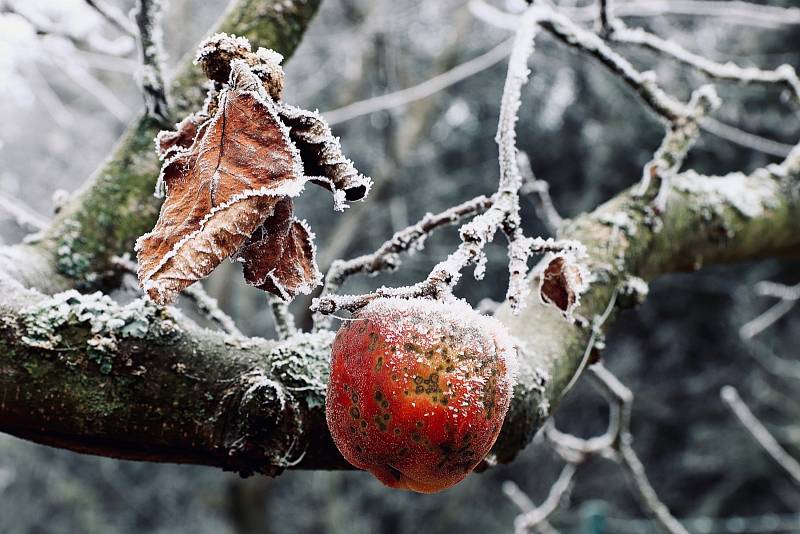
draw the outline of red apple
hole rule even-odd
[[[334,340],[326,408],[327,421],[334,441],[342,454],[355,467],[369,471],[387,486],[431,493],[445,489],[464,479],[487,454],[496,440],[508,408],[514,383],[516,350],[499,321],[476,313],[465,301],[440,302],[431,300],[382,298],[372,302],[343,324]]]

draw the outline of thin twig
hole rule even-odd
[[[216,299],[207,294],[202,284],[197,283],[190,286],[183,291],[183,295],[191,299],[200,311],[204,313],[206,317],[215,322],[221,327],[224,332],[236,337],[245,337],[240,330],[236,327],[235,323],[231,317],[221,310]]]
[[[740,397],[737,390],[732,386],[724,386],[720,393],[722,399],[734,413],[744,427],[760,445],[786,473],[790,475],[796,484],[800,485],[800,463],[786,451],[753,413]]]
[[[688,65],[712,78],[741,83],[758,83],[772,85],[782,85],[790,90],[795,101],[800,104],[800,81],[793,67],[789,65],[782,65],[773,70],[765,70],[753,67],[742,67],[732,62],[719,63],[689,51],[672,41],[664,39],[641,28],[629,28],[620,21],[615,20],[608,38],[613,41],[628,44],[639,45]]]
[[[532,502],[519,488],[515,483],[508,481],[503,484],[503,492],[524,512],[515,518],[514,525],[516,534],[525,534],[532,528],[537,527],[549,517],[558,507],[571,488],[573,478],[576,471],[576,466],[569,462],[563,468],[557,480],[551,487],[547,497],[539,506],[533,506]]]
[[[128,18],[118,9],[112,5],[108,4],[105,0],[84,0],[91,7],[107,21],[124,33],[130,36],[135,36],[136,32],[135,28]]]
[[[517,310],[522,301],[522,294],[530,286],[524,283],[524,276],[527,272],[527,259],[529,254],[568,250],[582,250],[581,245],[570,241],[562,243],[549,240],[526,238],[521,234],[519,216],[519,190],[522,184],[521,174],[517,165],[516,128],[522,88],[528,78],[527,62],[533,50],[533,40],[538,27],[536,23],[540,13],[540,6],[532,6],[522,16],[523,22],[517,30],[509,60],[509,64],[501,104],[500,117],[496,139],[499,146],[500,176],[498,190],[494,196],[492,207],[460,228],[461,244],[443,261],[436,265],[425,280],[412,286],[397,288],[381,288],[367,295],[337,295],[316,299],[312,305],[313,310],[327,315],[341,309],[356,311],[378,297],[393,297],[410,298],[421,297],[444,299],[451,297],[453,288],[461,278],[461,272],[466,266],[478,264],[475,276],[481,275],[480,262],[484,257],[483,248],[491,241],[498,230],[502,229],[509,239],[509,269],[511,276],[506,300]]]
[[[671,534],[689,534],[683,526],[669,511],[667,507],[659,498],[649,481],[642,464],[632,447],[632,436],[630,432],[630,425],[633,396],[631,391],[600,363],[595,363],[588,368],[593,378],[593,383],[606,398],[610,411],[608,428],[602,435],[587,440],[558,431],[552,423],[546,429],[545,436],[558,454],[568,462],[577,463],[585,461],[589,456],[597,455],[613,459],[622,467],[634,491],[645,509],[663,530]]]
[[[138,76],[143,94],[146,114],[165,126],[169,124],[169,111],[163,75],[163,53],[161,24],[162,8],[161,0],[138,0],[135,18],[139,35],[139,44],[142,66]]]
[[[5,211],[12,217],[19,226],[25,226],[38,231],[45,229],[49,223],[48,219],[40,215],[23,201],[0,192],[0,211]]]
[[[611,403],[615,403],[619,406],[620,414],[619,434],[614,447],[618,455],[618,459],[643,506],[665,531],[671,534],[689,534],[683,526],[670,512],[666,505],[661,501],[648,479],[643,465],[632,447],[633,438],[630,432],[630,423],[633,395],[631,391],[600,363],[592,365],[589,369],[595,379],[594,383],[598,386]]]
[[[521,175],[523,180],[523,184],[520,190],[520,194],[531,198],[537,216],[543,223],[551,234],[555,236],[563,222],[563,218],[561,217],[556,209],[549,193],[549,184],[544,180],[537,179],[533,171],[529,157],[524,151],[519,151],[517,161]]]
[[[427,214],[417,223],[395,233],[392,238],[381,245],[375,252],[348,260],[335,260],[331,265],[326,275],[320,297],[322,299],[337,291],[348,277],[360,273],[372,275],[383,271],[396,269],[401,263],[400,254],[405,252],[412,253],[422,247],[427,236],[438,228],[456,223],[465,218],[485,211],[493,204],[493,199],[482,195],[437,214]],[[315,314],[315,328],[328,328],[331,319],[319,314]]]
[[[205,316],[210,320],[218,324],[223,331],[228,334],[238,338],[245,337],[235,324],[234,320],[219,307],[217,300],[212,297],[207,293],[202,285],[198,283],[187,288],[183,291],[183,295],[190,299]],[[126,256],[113,258],[112,264],[122,271],[137,277],[137,263]]]
[[[661,212],[665,211],[670,181],[679,170],[685,159],[698,137],[700,132],[698,121],[712,109],[716,108],[720,102],[712,85],[705,85],[694,91],[686,110],[686,114],[676,121],[667,125],[665,137],[654,155],[653,159],[645,165],[639,187],[636,191],[637,195],[642,196],[654,191],[654,206]]]
[[[751,339],[768,328],[792,310],[800,300],[800,283],[793,286],[788,286],[765,281],[757,284],[755,290],[761,296],[768,296],[780,299],[779,301],[767,310],[742,326],[739,331],[739,335],[743,340],[747,340]]]
[[[278,339],[284,340],[294,335],[297,331],[295,324],[294,317],[289,308],[287,303],[275,295],[267,294],[267,298],[270,306]]]
[[[599,9],[598,22],[598,33],[605,38],[613,31],[612,26],[612,22],[614,19],[612,0],[599,0],[598,5]]]
[[[787,7],[773,6],[741,1],[697,0],[632,0],[615,5],[614,13],[615,17],[654,17],[665,15],[699,16],[751,26],[774,28],[800,24],[800,9],[796,7]],[[596,7],[590,4],[584,7],[564,8],[565,13],[578,22],[587,22],[596,19]]]
[[[416,85],[397,91],[360,101],[322,113],[329,125],[339,124],[359,117],[377,112],[407,105],[431,96],[465,79],[475,75],[497,64],[507,57],[510,49],[511,40],[506,40],[486,53],[460,64],[453,68]]]
[[[725,140],[746,148],[774,156],[785,158],[789,155],[794,147],[794,145],[783,143],[754,134],[724,123],[711,117],[702,117],[700,120],[700,125],[703,130]]]

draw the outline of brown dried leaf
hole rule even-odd
[[[313,234],[304,222],[294,218],[292,200],[287,198],[278,202],[272,215],[265,220],[263,224],[237,254],[237,260],[244,262],[244,275],[248,284],[277,295],[286,300],[290,300],[299,293],[308,294],[321,282],[321,275],[315,262],[315,248],[313,244]]]
[[[270,97],[276,101],[281,99],[284,82],[284,73],[280,64],[283,60],[283,56],[276,52],[265,48],[258,48],[256,52],[252,52],[251,45],[247,38],[223,33],[217,33],[201,43],[195,61],[201,67],[208,78],[216,84],[218,88],[230,80],[231,66],[237,59],[243,61],[250,67],[250,71],[259,78]]]
[[[218,109],[213,118],[199,126],[193,145],[189,149],[178,152],[164,164],[161,175],[167,195],[154,230],[137,240],[140,282],[152,299],[160,303],[169,303],[177,292],[209,274],[218,264],[238,250],[274,211],[281,197],[297,196],[305,183],[300,157],[278,117],[272,101],[252,89],[258,83],[248,69],[240,65],[231,75],[231,88],[220,93]]]
[[[328,189],[334,193],[335,209],[342,210],[345,206],[344,202],[360,200],[366,196],[372,184],[371,179],[359,173],[349,159],[344,156],[339,142],[322,116],[317,113],[305,110],[283,103],[278,103],[278,111],[285,124],[290,128],[290,135],[300,152],[306,173],[311,181]]]
[[[543,302],[554,305],[569,318],[579,301],[580,295],[586,288],[586,273],[582,267],[565,256],[558,255],[551,260],[541,274],[539,290],[540,297]]]
[[[170,158],[179,152],[190,148],[193,143],[200,126],[210,118],[202,111],[190,115],[177,124],[175,130],[162,130],[156,137],[156,150],[159,157],[162,161]]]

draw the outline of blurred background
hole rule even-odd
[[[730,383],[788,451],[800,459],[800,305],[758,336],[744,341],[739,329],[776,302],[753,291],[756,281],[770,280],[791,285],[800,283],[800,264],[773,260],[665,277],[653,283],[645,306],[625,314],[607,338],[606,363],[636,394],[633,416],[634,444],[660,497],[693,532],[800,532],[800,487],[768,457],[719,398],[720,387]],[[451,490],[430,497],[388,490],[367,474],[355,472],[288,472],[276,479],[246,478],[208,468],[113,461],[39,446],[0,434],[0,533],[302,533],[510,533],[518,509],[500,492],[504,481],[513,480],[537,502],[545,498],[563,463],[538,439],[512,463],[471,477]],[[0,209],[0,240],[14,244],[50,217],[60,198],[80,187],[143,107],[135,79],[139,67],[135,43],[83,0],[0,0],[0,198],[17,209],[15,215]],[[326,190],[309,189],[295,206],[316,232],[323,272],[333,259],[372,251],[396,231],[431,213],[496,188],[498,169],[494,139],[506,61],[483,61],[475,74],[428,97],[395,108],[353,118],[343,111],[331,114],[347,155],[376,182],[368,201],[337,215]],[[462,0],[326,0],[296,54],[287,65],[286,101],[323,112],[415,85],[484,54],[511,36],[475,18]],[[626,87],[595,62],[541,35],[531,64],[533,76],[525,91],[518,136],[538,178],[548,181],[557,208],[566,218],[590,209],[636,181],[661,140],[663,127]],[[706,173],[748,171],[780,159],[800,137],[800,117],[778,88],[716,83],[723,105],[712,117],[738,129],[703,135],[685,166]],[[800,68],[800,20],[770,21],[665,13],[627,19],[712,59],[770,68],[786,63]],[[552,518],[553,526],[562,532],[652,532],[654,528],[629,492],[622,472],[614,463],[597,457],[579,470],[572,495]],[[271,337],[275,333],[263,292],[244,286],[234,264],[226,264],[203,284],[248,335]],[[163,25],[169,73],[194,48],[226,6],[224,1],[168,0]],[[343,290],[355,292],[418,281],[458,243],[455,229],[440,231],[396,273],[375,278],[354,277]],[[568,395],[556,419],[560,428],[584,437],[603,432],[608,419],[605,401],[584,380]],[[641,70],[653,70],[668,90],[683,100],[706,79],[670,61],[637,48],[614,45]],[[457,292],[472,303],[503,297],[507,281],[503,241],[488,248],[490,258],[485,281],[464,279]],[[527,235],[548,235],[528,201],[523,206]],[[291,307],[302,325],[309,326],[308,300],[300,298]],[[133,8],[133,0],[107,0],[121,14]],[[524,8],[524,2],[510,0],[493,4],[513,12]],[[563,9],[592,6],[586,1],[557,0]],[[590,28],[594,11],[574,10]]]

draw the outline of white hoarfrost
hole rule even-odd
[[[693,171],[687,171],[675,177],[673,183],[676,190],[693,194],[703,199],[704,204],[717,212],[727,206],[732,207],[746,217],[751,218],[761,216],[766,210],[775,206],[781,196],[780,183],[774,180],[754,180],[743,173],[733,173],[723,176],[702,176]]]

